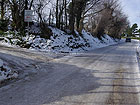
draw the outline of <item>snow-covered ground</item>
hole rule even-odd
[[[58,29],[50,27],[53,33],[53,35],[50,40],[45,40],[44,38],[40,38],[39,36],[33,40],[32,41],[33,44],[32,44],[30,49],[35,49],[43,51],[58,52],[65,52],[70,53],[68,52],[73,53],[82,52],[92,50],[96,48],[99,48],[107,46],[114,44],[115,44],[119,41],[117,40],[115,40],[107,35],[104,35],[104,37],[102,37],[102,41],[97,38],[94,37],[89,33],[84,30],[82,32],[83,36],[82,37],[77,33],[78,36],[76,37],[72,36],[74,35],[69,35],[62,31]]]
[[[2,81],[14,78],[17,78],[18,77],[18,73],[17,72],[12,70],[0,59],[0,82],[2,82]]]
[[[79,33],[75,31],[77,35],[75,38],[73,35],[69,35],[63,31],[60,30],[56,28],[50,27],[49,27],[52,31],[53,34],[50,39],[39,38],[41,37],[39,36],[35,36],[31,35],[30,37],[23,37],[22,40],[26,41],[30,46],[30,48],[28,49],[34,50],[45,51],[49,52],[62,53],[75,53],[87,51],[107,46],[114,44],[117,44],[119,40],[116,39],[116,40],[107,35],[104,35],[104,37],[102,37],[102,40],[97,39],[99,38],[94,37],[89,33],[84,30],[82,32],[82,36],[78,34]],[[9,46],[15,47],[19,40],[14,38],[10,40],[7,38],[5,38],[5,40],[0,41],[0,44],[3,44]],[[33,28],[33,30],[38,30],[35,28]],[[10,34],[9,37],[11,37]],[[12,45],[11,43],[12,41]]]

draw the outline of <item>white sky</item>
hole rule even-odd
[[[137,23],[140,29],[140,0],[120,0],[120,1],[122,5],[123,10],[126,15],[128,15],[129,18],[128,18],[131,24],[131,25],[135,23]]]

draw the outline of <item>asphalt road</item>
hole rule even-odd
[[[140,79],[138,61],[136,51],[139,42],[134,41],[131,43],[124,43],[102,48],[91,51],[86,53],[82,53],[77,55],[73,55],[57,58],[59,59],[54,59],[45,55],[40,54],[36,53],[31,53],[24,50],[0,46],[0,59],[7,61],[9,66],[13,69],[19,70],[19,79],[0,88],[0,105],[140,105],[140,94],[139,96],[140,88]]]

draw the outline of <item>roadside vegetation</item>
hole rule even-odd
[[[30,38],[34,38],[33,39],[39,36],[40,38],[44,38],[47,40],[51,39],[53,35],[52,28],[56,28],[60,30],[68,35],[72,35],[74,37],[72,38],[80,37],[84,39],[83,30],[90,33],[92,36],[101,40],[102,40],[102,37],[106,34],[115,39],[119,39],[121,38],[121,34],[129,27],[129,22],[127,17],[123,12],[121,8],[121,6],[118,0],[2,0],[0,3],[1,8],[0,17],[0,36],[1,36],[0,40],[4,39],[7,42],[18,45],[21,47],[31,48],[31,44],[28,43]],[[24,21],[25,14],[25,10],[33,10],[34,12],[33,21],[29,23],[29,28],[27,22]],[[28,35],[27,31],[28,27],[30,31]],[[7,38],[2,38],[5,37]]]
[[[134,24],[130,27],[131,26],[128,26],[122,35],[122,39],[123,38],[131,37],[132,39],[136,39],[140,40],[140,29],[138,29],[138,25],[136,23]]]

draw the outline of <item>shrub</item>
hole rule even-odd
[[[0,30],[3,31],[7,31],[8,29],[8,20],[0,20]]]

